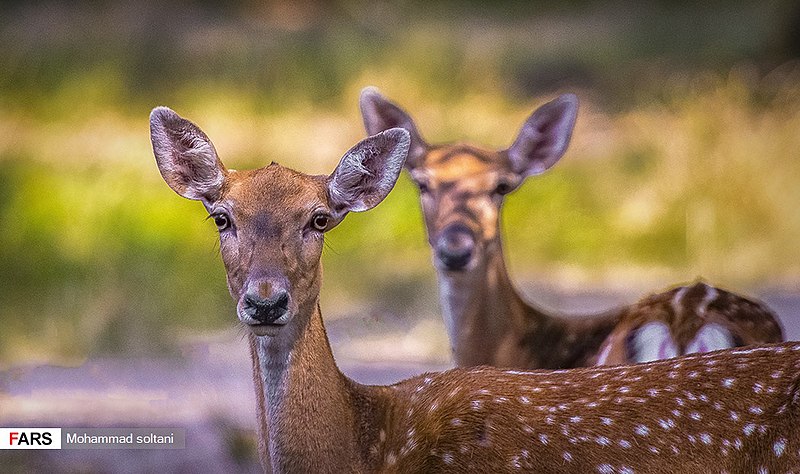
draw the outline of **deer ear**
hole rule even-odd
[[[515,172],[524,176],[541,174],[555,164],[565,152],[568,146],[577,116],[578,100],[574,94],[565,94],[538,108],[526,121],[513,144],[506,152]]]
[[[194,200],[215,201],[219,196],[227,171],[218,157],[214,147],[209,138],[193,123],[181,117],[167,107],[156,107],[150,114],[150,129],[152,146],[159,170],[166,183],[179,195]]]
[[[378,204],[388,195],[398,178],[408,154],[410,140],[409,133],[401,128],[393,128],[367,138],[358,143],[343,156],[334,172],[328,177],[327,186],[332,211],[336,218],[342,218],[349,211],[359,212],[370,209]]]
[[[397,127],[407,130],[410,135],[410,143],[408,157],[405,164],[407,168],[412,169],[420,164],[421,159],[427,151],[428,146],[419,133],[411,117],[399,107],[382,96],[376,88],[368,87],[362,90],[360,98],[360,107],[367,134],[373,135],[382,131]]]

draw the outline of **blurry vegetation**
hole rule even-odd
[[[80,358],[88,354],[168,352],[178,331],[209,330],[234,324],[233,304],[227,293],[214,230],[199,204],[179,198],[160,180],[150,148],[146,118],[152,106],[166,104],[201,125],[231,168],[259,166],[273,160],[312,173],[329,172],[343,152],[364,135],[357,106],[358,90],[374,84],[412,113],[423,135],[432,142],[466,139],[493,147],[507,147],[530,111],[560,91],[576,91],[583,102],[571,149],[557,167],[509,196],[503,218],[511,268],[516,278],[555,281],[561,284],[642,284],[643,277],[662,283],[702,277],[737,288],[797,284],[800,276],[800,185],[800,68],[799,11],[791,1],[635,2],[473,2],[407,0],[396,2],[188,2],[4,2],[0,7],[0,323],[0,363],[33,358]],[[414,186],[404,177],[384,204],[371,213],[353,215],[327,238],[323,302],[328,318],[378,308],[411,317],[437,312],[433,273]]]

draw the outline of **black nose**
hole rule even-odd
[[[255,294],[247,294],[244,298],[244,310],[254,319],[262,324],[272,324],[281,317],[288,311],[289,295],[285,290],[281,290],[269,298],[265,299]]]
[[[447,228],[441,233],[436,242],[435,249],[436,255],[439,261],[449,270],[462,270],[470,261],[473,255],[475,247],[475,241],[474,236],[471,230],[465,226],[460,224],[456,224]]]

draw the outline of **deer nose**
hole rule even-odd
[[[276,291],[270,298],[263,298],[255,293],[249,293],[244,296],[243,303],[244,312],[259,324],[283,324],[285,323],[277,321],[288,312],[289,298],[288,292],[284,290]]]
[[[456,224],[447,228],[441,233],[436,242],[435,249],[438,260],[444,265],[447,270],[463,270],[470,261],[473,255],[475,247],[475,241],[473,233],[465,226],[461,224]]]

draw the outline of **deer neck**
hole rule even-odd
[[[456,364],[460,366],[491,365],[502,367],[517,367],[558,369],[592,365],[603,342],[619,321],[619,311],[612,311],[601,315],[582,317],[565,317],[551,314],[524,301],[513,286],[505,266],[501,243],[498,237],[487,245],[485,261],[469,272],[459,273],[439,271],[440,301]]]
[[[256,398],[265,403],[259,410],[263,415],[268,435],[269,458],[274,472],[351,472],[363,470],[363,459],[358,448],[360,418],[366,414],[357,413],[353,403],[355,384],[344,376],[336,366],[323,325],[318,300],[308,316],[296,315],[298,325],[285,328],[288,332],[273,338],[251,336],[251,345],[260,377],[260,387],[264,393]]]
[[[520,356],[518,346],[513,340],[515,335],[532,320],[543,322],[549,318],[543,312],[529,308],[518,294],[511,281],[506,269],[500,239],[496,238],[485,246],[486,257],[474,268],[465,272],[454,272],[438,271],[441,307],[456,363],[460,366],[489,364],[499,366],[518,366],[516,362]]]

